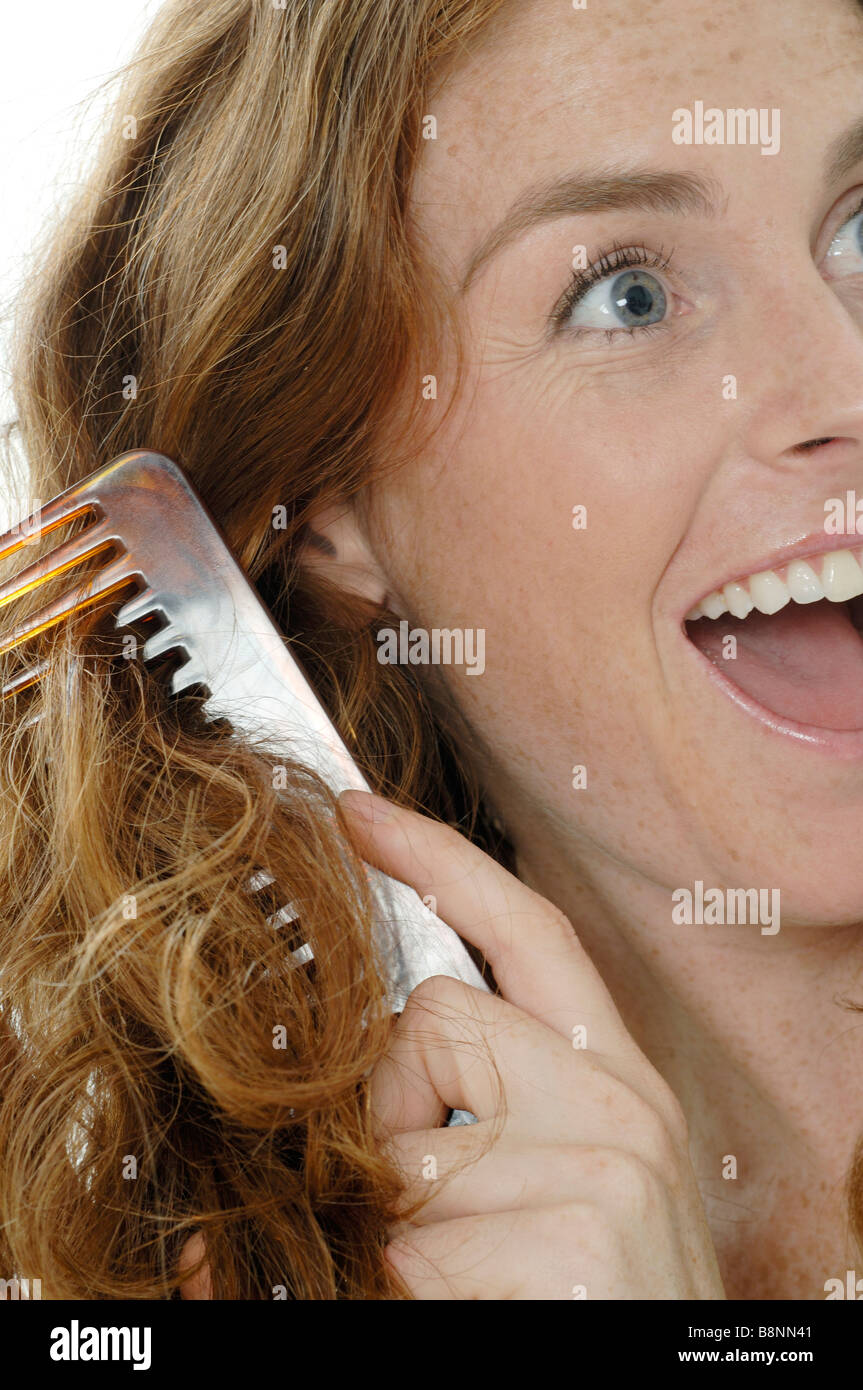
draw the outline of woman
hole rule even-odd
[[[103,172],[35,285],[17,393],[35,495],[46,499],[127,447],[155,447],[183,465],[298,650],[381,799],[344,796],[337,825],[300,767],[281,802],[263,759],[170,703],[156,679],[89,638],[77,683],[66,681],[84,635],[65,639],[42,690],[4,711],[2,1224],[6,1264],[39,1273],[52,1296],[290,1298],[820,1298],[858,1262],[863,1220],[859,1003],[863,722],[852,604],[855,534],[827,535],[824,505],[863,483],[863,157],[857,101],[863,18],[851,0],[768,0],[744,9],[725,0],[567,6],[556,0],[289,0],[285,3],[168,4],[120,96]],[[393,1029],[382,1008],[368,908],[357,891],[363,857],[414,885],[492,967],[497,995],[437,978],[418,989]],[[279,949],[243,883],[265,861],[316,943],[314,974],[275,972]],[[381,661],[383,632],[400,625],[484,635],[484,666]],[[449,1108],[472,1109],[479,1125],[442,1128]]]

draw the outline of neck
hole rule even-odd
[[[519,877],[563,909],[598,967],[633,1037],[679,1098],[689,1119],[692,1158],[720,1257],[727,1246],[727,1269],[764,1232],[778,1241],[800,1221],[800,1204],[817,1208],[816,1226],[845,1224],[845,1180],[863,1124],[863,1087],[860,1083],[863,1017],[847,1005],[863,1002],[863,928],[783,926],[775,935],[762,935],[758,925],[673,925],[669,890],[591,852],[589,866],[550,836],[546,827],[517,834]],[[824,1261],[854,1258],[832,1243]],[[812,1270],[819,1284],[842,1269]]]

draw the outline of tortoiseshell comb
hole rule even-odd
[[[80,530],[0,585],[0,609],[67,572],[71,587],[35,611],[11,631],[0,632],[0,653],[25,644],[32,636],[87,608],[112,602],[120,603],[113,620],[118,631],[149,618],[160,624],[141,646],[144,661],[177,650],[170,681],[173,694],[203,687],[205,716],[227,720],[238,734],[260,741],[269,750],[314,769],[334,792],[370,789],[254,588],[231,553],[217,525],[178,465],[161,454],[139,449],[122,454],[46,504],[0,538],[0,561],[25,549],[32,540],[80,518],[91,518]],[[487,986],[458,936],[429,910],[413,889],[370,867],[369,875],[393,1012],[400,1012],[413,987],[432,975],[446,974],[485,990]],[[30,666],[1,689],[3,697],[39,681],[45,664]],[[456,1110],[449,1123],[467,1122],[474,1117]],[[314,953],[311,942],[294,955],[306,960]],[[86,564],[86,573],[74,583],[76,567]],[[258,877],[249,890],[256,891],[265,879]]]

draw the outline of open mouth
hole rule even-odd
[[[863,729],[863,550],[861,546],[798,559],[784,566],[741,578],[707,594],[685,617],[688,639],[743,693],[776,716],[816,728],[842,731]]]

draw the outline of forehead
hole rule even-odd
[[[579,169],[599,170],[622,163],[710,171],[731,185],[736,178],[758,185],[768,162],[758,151],[676,144],[672,139],[673,112],[701,101],[707,107],[780,109],[782,122],[782,161],[786,169],[824,158],[824,147],[841,128],[863,115],[863,7],[855,0],[654,0],[644,6],[629,0],[587,0],[587,9],[574,10],[568,0],[513,0],[474,41],[470,53],[443,75],[427,106],[437,123],[437,139],[424,141],[413,187],[411,214],[457,273],[478,241],[503,216],[519,192],[535,181]]]

